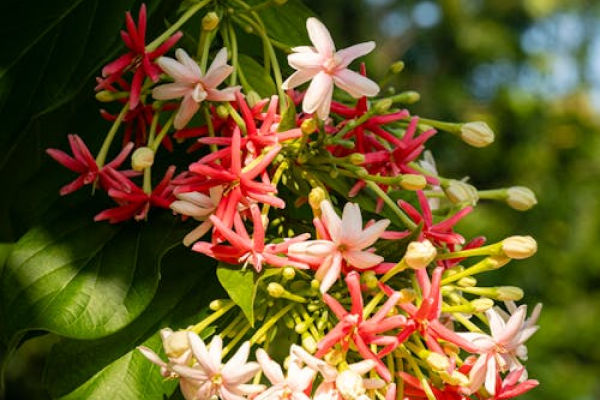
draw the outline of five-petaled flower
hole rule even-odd
[[[303,111],[307,113],[316,113],[322,119],[326,119],[329,114],[333,92],[334,84],[356,98],[364,96],[375,96],[379,91],[379,86],[371,80],[347,68],[350,63],[355,59],[371,52],[375,46],[374,42],[365,42],[337,51],[327,28],[318,19],[310,17],[307,21],[307,30],[314,47],[307,46],[293,47],[294,52],[288,56],[288,63],[296,70],[283,84],[283,89],[292,89],[312,79],[303,100]]]
[[[222,48],[217,54],[204,75],[198,64],[182,49],[177,49],[175,53],[177,60],[167,57],[160,57],[157,62],[164,71],[173,78],[176,82],[159,85],[153,89],[152,94],[155,99],[162,100],[169,100],[184,97],[174,119],[174,128],[179,129],[184,128],[198,110],[202,101],[235,101],[235,93],[241,89],[237,86],[220,90],[216,88],[233,72],[234,68],[227,64],[227,48]]]

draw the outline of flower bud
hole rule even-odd
[[[514,209],[521,211],[527,210],[531,208],[537,204],[537,200],[533,191],[527,187],[521,186],[515,186],[507,189],[507,194],[506,201],[508,205]]]
[[[474,308],[474,312],[484,312],[488,310],[494,306],[494,302],[492,299],[486,298],[480,298],[472,301],[471,300],[471,304]]]
[[[401,72],[404,68],[405,67],[405,63],[402,61],[397,61],[390,66],[390,71],[395,74],[397,74]]]
[[[444,191],[447,197],[452,203],[457,204],[465,204],[474,205],[478,202],[479,198],[478,191],[474,186],[462,181],[454,180],[450,180],[449,184],[444,187]]]
[[[302,122],[300,127],[302,132],[302,133],[307,134],[314,133],[317,128],[317,124],[315,120],[311,118],[310,119],[306,119]]]
[[[400,304],[412,302],[416,297],[416,292],[412,289],[404,288],[399,291],[400,295],[398,302]]]
[[[295,276],[296,273],[294,268],[292,267],[284,267],[282,273],[283,278],[287,281],[292,280]]]
[[[461,287],[473,287],[477,285],[477,279],[471,276],[467,276],[462,278],[457,281],[457,285]]]
[[[267,289],[267,291],[271,297],[277,298],[281,297],[285,292],[286,291],[284,287],[280,284],[276,282],[272,282],[268,284]]]
[[[218,105],[216,108],[216,113],[219,119],[227,119],[229,116],[229,111],[226,106],[222,105]]]
[[[170,358],[177,358],[179,357],[190,348],[188,340],[188,331],[184,330],[173,332],[163,337],[163,347],[167,356]]]
[[[203,30],[207,31],[211,31],[218,27],[218,23],[219,25],[220,19],[216,12],[211,11],[206,14],[202,19],[202,26]]]
[[[413,174],[403,174],[400,183],[401,187],[407,190],[420,190],[425,187],[427,183],[426,179],[423,175]]]
[[[496,299],[503,301],[518,301],[522,299],[524,295],[524,293],[522,289],[518,287],[510,286],[503,286],[497,288],[497,292]]]
[[[494,133],[491,129],[485,122],[478,121],[476,122],[470,122],[462,124],[460,129],[461,139],[471,146],[480,148],[485,147],[492,143],[494,140]]]
[[[522,259],[527,258],[531,256],[536,253],[537,249],[537,243],[533,237],[529,236],[513,236],[508,238],[507,238],[502,241],[502,250],[504,254],[508,257],[512,259]]]
[[[323,188],[319,187],[314,187],[310,192],[308,197],[308,201],[310,205],[313,210],[320,210],[320,203],[326,199],[326,194]]]
[[[217,299],[212,301],[211,301],[209,305],[209,309],[213,311],[217,311],[224,307],[227,304],[221,299]]]
[[[391,99],[383,99],[376,102],[373,107],[373,111],[377,114],[380,115],[386,113],[391,107],[393,103]]]
[[[132,168],[136,171],[142,171],[152,166],[154,161],[154,151],[148,147],[140,147],[134,151],[131,157]]]
[[[301,337],[302,347],[307,351],[312,354],[314,354],[317,350],[318,349],[316,339],[315,341],[314,337],[307,332],[301,335]]]
[[[469,378],[464,374],[456,370],[452,370],[451,374],[446,371],[439,371],[439,375],[445,383],[455,386],[460,386],[467,387],[469,383]]]
[[[374,289],[377,288],[379,280],[377,278],[374,272],[375,271],[365,271],[365,272],[361,274],[361,280],[366,287],[370,289]]]
[[[114,92],[112,92],[107,90],[104,90],[97,92],[95,96],[98,101],[103,102],[111,102],[118,99],[118,96],[115,96]]]
[[[365,158],[364,154],[358,153],[352,153],[348,158],[349,162],[353,165],[363,165],[365,162]]]
[[[429,240],[425,239],[424,241],[420,242],[415,241],[410,243],[407,248],[406,255],[405,253],[404,260],[408,266],[414,269],[420,269],[424,268],[436,258],[437,252],[436,248],[432,244]]]
[[[336,380],[336,386],[338,391],[341,395],[344,400],[354,400],[365,394],[366,390],[364,385],[363,378],[357,373],[349,369],[346,369],[338,374]]]
[[[427,356],[426,359],[427,364],[435,371],[442,371],[448,369],[450,365],[450,363],[447,357],[439,353],[431,351]]]
[[[257,92],[252,90],[246,96],[246,100],[248,104],[250,107],[254,107],[257,104],[262,100],[260,96]]]

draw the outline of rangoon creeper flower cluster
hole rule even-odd
[[[534,193],[524,186],[483,191],[461,179],[442,177],[425,143],[437,134],[436,127],[452,132],[476,148],[491,144],[495,133],[483,122],[456,124],[423,119],[382,96],[369,103],[381,91],[362,65],[357,73],[349,65],[375,49],[374,42],[365,42],[337,51],[329,30],[314,16],[305,21],[312,46],[292,47],[287,59],[294,72],[284,81],[268,35],[262,36],[267,69],[281,85],[269,98],[259,98],[263,90],[242,63],[232,22],[254,32],[263,25],[256,13],[235,14],[223,25],[211,2],[198,2],[174,27],[204,14],[197,60],[182,48],[174,50],[175,59],[165,55],[183,34],[170,32],[145,48],[146,11],[141,9],[137,28],[129,12],[123,38],[130,51],[102,69],[98,99],[120,103],[123,109],[117,117],[104,113],[114,124],[96,158],[78,135],[69,135],[72,156],[53,148],[47,154],[80,176],[60,190],[64,196],[88,184],[103,191],[117,205],[98,214],[95,219],[116,222],[151,219],[155,207],[168,209],[190,229],[182,243],[205,257],[194,268],[203,274],[215,265],[225,296],[212,302],[194,325],[160,331],[166,362],[157,349],[139,345],[138,350],[159,368],[163,378],[176,379],[186,400],[268,400],[471,399],[494,400],[514,398],[539,384],[526,374],[527,340],[538,330],[539,304],[528,319],[526,306],[513,303],[524,295],[519,287],[479,287],[475,276],[534,255],[538,247],[532,236],[513,236],[486,246],[484,237],[464,238],[454,227],[485,200],[500,200],[522,211],[536,204]],[[152,178],[166,150],[179,153],[184,142],[186,157],[167,157],[182,164],[169,166],[157,185]],[[124,131],[122,147],[113,161],[105,163],[115,132]],[[133,171],[120,168],[132,152]],[[334,86],[351,96],[337,97]]]

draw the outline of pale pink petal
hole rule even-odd
[[[487,364],[487,369],[485,379],[485,388],[491,395],[495,394],[497,374],[497,370],[496,361],[493,357],[489,357]]]
[[[352,244],[355,249],[363,249],[368,247],[375,243],[381,236],[390,223],[390,221],[386,219],[387,220],[381,220],[370,226],[363,231],[359,239]]]
[[[221,369],[222,352],[222,348],[223,344],[222,339],[220,335],[216,335],[212,338],[208,348],[208,358],[207,362],[211,365],[215,367],[212,371],[217,371]]]
[[[508,344],[519,332],[522,329],[525,317],[526,309],[523,305],[513,314],[507,322],[503,332],[499,333],[492,330],[494,339],[499,343],[504,344]]]
[[[192,96],[186,95],[181,103],[174,120],[174,125],[175,129],[183,129],[189,122],[193,117],[199,108],[199,103],[195,102]]]
[[[374,368],[376,364],[373,360],[369,359],[367,359],[359,362],[348,365],[348,369],[349,369],[354,372],[359,374],[362,375],[368,372]]]
[[[220,102],[227,101],[234,101],[236,93],[240,91],[241,87],[239,86],[235,86],[220,90],[214,89],[207,89],[207,100]]]
[[[353,71],[346,69],[334,72],[333,79],[336,85],[354,97],[357,98],[364,96],[372,97],[378,94],[380,89],[378,85],[373,81]]]
[[[283,82],[282,87],[285,90],[294,88],[303,84],[313,78],[319,71],[318,69],[305,69],[294,72],[286,81]]]
[[[284,382],[285,378],[282,370],[280,365],[276,362],[271,359],[265,350],[259,348],[256,352],[256,357],[264,373],[267,378],[272,384],[276,384]]]
[[[350,47],[340,50],[336,54],[336,56],[340,61],[338,68],[345,68],[354,60],[371,52],[375,47],[375,42],[366,42],[354,45]]]
[[[167,57],[161,57],[157,60],[157,64],[169,75],[174,78],[174,80],[183,82],[188,83],[197,83],[200,76],[196,74],[181,63],[174,59]]]
[[[352,203],[346,203],[343,210],[341,224],[341,228],[339,234],[339,238],[336,240],[334,236],[332,236],[336,242],[342,243],[350,247],[354,247],[354,243],[361,237],[362,229],[362,216],[358,204]]]
[[[317,114],[320,119],[323,120],[327,119],[329,115],[332,100],[334,85],[332,84],[328,86],[327,91],[323,96],[323,98],[316,111]]]
[[[175,51],[175,55],[178,60],[187,68],[190,73],[190,76],[194,76],[196,78],[202,77],[202,72],[199,66],[183,49],[180,48]]]
[[[322,214],[321,218],[331,237],[334,242],[338,241],[341,234],[340,229],[341,231],[342,221],[333,208],[329,201],[322,201],[320,205],[321,210]]]
[[[215,88],[219,85],[234,71],[234,66],[224,65],[217,68],[211,69],[202,79],[201,77],[201,81],[206,88]]]
[[[167,365],[154,351],[144,346],[138,346],[137,348],[148,360],[157,365],[162,367],[166,367]]]
[[[366,269],[372,267],[381,263],[384,261],[384,258],[380,256],[370,252],[362,251],[348,251],[344,253],[344,257],[348,263],[356,268],[361,269]]]
[[[155,99],[160,100],[169,100],[179,98],[191,93],[194,87],[188,83],[184,83],[177,82],[173,83],[169,83],[160,85],[156,87],[152,90],[152,95]]]
[[[183,244],[188,247],[201,238],[212,228],[213,225],[211,220],[206,220],[201,224],[193,230],[186,235],[183,240]]]
[[[333,242],[324,240],[311,240],[290,245],[288,249],[288,254],[294,256],[299,256],[306,255],[316,257],[325,257],[332,254],[335,250],[335,246]]]
[[[221,362],[220,357],[220,349],[219,351],[218,358],[214,359],[211,355],[207,349],[205,344],[202,339],[200,339],[198,335],[193,332],[188,332],[188,341],[195,358],[207,373],[215,373],[219,371]],[[212,351],[213,343],[217,340],[221,341],[218,335],[213,338],[210,346]]]
[[[321,281],[320,288],[321,293],[326,293],[333,284],[339,279],[341,271],[341,267],[342,259],[340,253],[335,253],[329,265],[325,265],[325,263],[318,269],[315,275],[316,278]]]
[[[206,70],[206,75],[210,75],[214,73],[215,71],[216,70],[224,66],[227,66],[227,57],[228,55],[227,48],[223,47],[219,51],[216,55],[207,71]]]
[[[235,374],[235,371],[245,364],[248,358],[249,354],[250,346],[249,342],[244,342],[238,349],[234,355],[233,355],[222,369],[222,372],[224,376],[226,375]]]
[[[297,70],[311,70],[316,72],[323,69],[324,57],[318,53],[293,53],[288,55],[288,62],[291,67]]]
[[[335,51],[335,46],[330,34],[327,28],[317,19],[312,17],[311,17],[307,19],[306,25],[309,37],[311,41],[320,54],[330,57]]]

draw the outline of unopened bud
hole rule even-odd
[[[445,383],[455,386],[460,386],[467,387],[469,383],[469,378],[464,374],[456,370],[452,370],[451,374],[446,371],[439,371],[439,375]]]
[[[518,287],[510,286],[503,286],[497,288],[497,294],[496,299],[503,301],[518,301],[522,299],[524,295],[524,293],[522,289]]]
[[[416,298],[416,294],[414,290],[412,289],[404,288],[406,289],[402,289],[398,292],[400,293],[400,297],[398,301],[399,304],[402,304],[411,302]]]
[[[326,199],[326,194],[323,188],[319,187],[316,187],[311,190],[309,194],[308,199],[309,204],[313,210],[320,210],[320,203]]]
[[[179,331],[173,332],[163,337],[163,347],[167,356],[170,358],[175,358],[179,357],[190,348],[188,338],[188,331],[181,330]]]
[[[262,100],[259,94],[255,91],[251,90],[246,96],[246,100],[247,102],[250,107],[253,107],[257,104]]]
[[[362,397],[366,392],[363,379],[358,373],[353,371],[349,369],[346,369],[338,374],[336,380],[336,387],[338,391],[344,400],[354,400]]]
[[[367,288],[371,289],[375,289],[378,285],[379,280],[377,278],[374,271],[365,271],[365,272],[361,274],[361,279]]]
[[[461,287],[473,287],[477,285],[477,279],[471,276],[467,276],[462,278],[457,281],[457,285]]]
[[[390,71],[395,74],[397,74],[401,72],[404,69],[405,65],[403,61],[397,61],[390,66]]]
[[[522,259],[527,258],[531,256],[536,253],[537,249],[537,243],[533,237],[529,236],[513,236],[508,238],[507,238],[502,241],[502,250],[504,254],[508,257],[512,259]]]
[[[373,111],[377,114],[383,114],[387,112],[391,107],[393,103],[391,99],[383,99],[376,102],[373,107]]]
[[[426,359],[427,364],[435,371],[442,371],[448,369],[450,365],[450,363],[447,357],[439,353],[431,351],[427,356]]]
[[[404,260],[408,266],[414,269],[420,269],[424,268],[436,258],[437,252],[436,248],[432,244],[429,240],[425,239],[424,241],[420,242],[415,241],[410,243],[407,248],[406,255],[405,253]]]
[[[307,332],[301,335],[301,337],[302,347],[308,352],[312,354],[314,354],[317,350],[317,343],[313,336],[311,335]]]
[[[308,330],[308,326],[306,323],[302,322],[297,324],[294,327],[294,329],[297,334],[301,334],[307,331]]]
[[[474,147],[479,147],[477,148],[486,147],[494,141],[494,133],[491,129],[485,122],[478,121],[476,122],[470,122],[462,124],[460,130],[461,138],[468,144]]]
[[[212,301],[211,301],[209,305],[209,309],[213,311],[217,311],[224,307],[227,304],[221,299],[217,299]]]
[[[206,14],[202,19],[202,26],[203,30],[207,31],[211,31],[215,29],[218,25],[220,21],[220,19],[217,13],[211,11]]]
[[[226,106],[222,105],[220,105],[216,107],[216,113],[219,119],[227,119],[229,116],[229,111]]]
[[[276,282],[272,282],[268,284],[267,289],[267,291],[271,297],[277,298],[281,297],[285,292],[286,291],[284,287],[280,284]]]
[[[479,198],[478,191],[474,186],[462,181],[455,180],[451,180],[448,185],[444,187],[444,191],[447,197],[452,203],[457,204],[465,204],[474,205],[478,202]]]
[[[310,118],[311,119],[306,119],[302,122],[300,127],[302,132],[302,133],[307,134],[314,133],[317,128],[317,123],[314,119]]]
[[[288,281],[294,279],[296,273],[294,268],[290,267],[285,267],[282,272],[282,275],[284,279]]]
[[[422,175],[414,174],[403,174],[400,183],[401,187],[407,190],[420,190],[424,188],[427,184],[426,178]]]
[[[138,171],[142,171],[152,166],[154,161],[154,151],[148,147],[140,147],[134,151],[131,157],[131,162],[133,170]]]
[[[348,158],[349,162],[353,165],[363,165],[365,162],[365,155],[361,153],[352,153]]]
[[[471,303],[472,307],[473,305],[474,311],[474,312],[481,313],[479,312],[484,312],[488,310],[494,306],[494,302],[492,299],[486,298],[481,298],[471,301]]]
[[[528,210],[537,204],[537,200],[533,191],[527,187],[521,186],[515,186],[507,189],[507,196],[506,201],[508,205],[514,209],[521,211]]]
[[[97,92],[95,96],[98,101],[103,102],[111,102],[119,98],[115,96],[113,92],[107,90],[103,90],[98,92]]]

